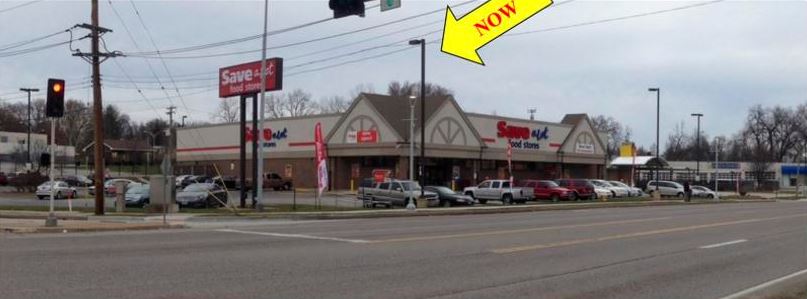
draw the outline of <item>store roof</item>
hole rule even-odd
[[[642,166],[653,167],[658,166],[664,168],[669,166],[668,162],[662,158],[657,158],[654,156],[640,156],[632,157],[618,157],[609,163],[612,166]]]
[[[385,95],[364,93],[363,95],[369,102],[395,131],[400,136],[404,137],[408,136],[409,122],[403,121],[410,118],[410,100],[408,96],[391,96]],[[426,121],[445,103],[451,98],[448,96],[429,96],[425,98],[425,108]],[[415,131],[420,130],[420,99],[416,98],[415,111],[416,125]]]

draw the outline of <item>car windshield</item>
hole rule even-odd
[[[440,193],[445,193],[450,194],[455,193],[454,191],[447,187],[441,186],[433,186],[435,187],[430,187]]]
[[[207,184],[192,184],[183,189],[184,192],[206,192],[210,189]]]
[[[602,181],[591,181],[592,183],[593,184],[598,187],[613,187],[608,184]]]
[[[420,190],[421,188],[418,182],[401,182],[401,186],[402,185],[404,190],[407,191],[411,191]]]
[[[560,186],[556,183],[552,181],[545,181],[543,182],[546,186],[547,187],[558,187]]]

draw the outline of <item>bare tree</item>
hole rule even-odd
[[[607,151],[609,156],[617,155],[619,147],[622,143],[630,140],[632,131],[629,127],[623,125],[613,117],[601,115],[598,115],[591,118],[592,125],[596,131],[607,133],[610,138],[606,141]]]
[[[64,117],[59,120],[59,124],[67,141],[67,145],[75,146],[77,148],[83,147],[85,145],[82,141],[83,138],[87,129],[92,125],[89,107],[81,101],[69,99],[65,103],[65,112]]]
[[[291,93],[287,94],[282,106],[285,114],[286,113],[291,117],[308,115],[314,114],[317,110],[316,103],[311,100],[311,94],[305,92],[301,89],[294,89]]]
[[[271,118],[278,118],[286,116],[283,109],[284,105],[284,97],[282,93],[271,93],[266,95],[264,104],[265,108],[265,113]]]
[[[349,93],[348,96],[350,100],[353,100],[358,97],[359,94],[364,93],[375,93],[375,89],[373,85],[369,83],[364,83],[356,85]]]
[[[419,95],[420,86],[420,82],[412,82],[406,81],[402,83],[398,81],[391,81],[388,86],[388,94],[392,96],[400,96]],[[453,91],[440,85],[427,82],[425,85],[425,96],[446,96],[453,95]]]
[[[212,120],[227,123],[233,123],[239,121],[240,113],[240,109],[238,99],[225,98],[220,101],[216,111],[212,115]]]
[[[318,105],[320,113],[339,113],[344,112],[351,106],[351,102],[340,96],[330,96],[332,97],[325,98],[321,100]]]

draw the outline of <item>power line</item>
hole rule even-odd
[[[3,51],[22,46],[34,43],[48,38],[68,32],[71,29],[66,29],[39,37],[23,41],[17,42],[12,43],[1,46],[0,47],[0,51]]]
[[[302,41],[284,44],[266,48],[273,50],[302,45],[331,39],[388,26],[411,20],[417,18],[441,12],[445,12],[445,8],[441,8],[435,10],[429,11],[395,20],[380,24],[340,33]],[[173,56],[161,57],[164,59],[190,59],[215,57],[253,53],[261,51],[259,48],[258,50],[252,50],[213,54],[190,56]],[[153,54],[172,54],[193,51],[201,49],[199,45],[193,47],[181,48],[159,52],[145,53],[128,53],[125,55],[134,57],[153,56]],[[333,19],[331,18],[291,27],[266,34],[270,36],[303,28],[326,21]],[[232,40],[215,43],[217,46],[226,45],[243,42],[241,39]],[[453,7],[457,7],[469,4],[479,0],[470,0],[458,4]],[[247,37],[248,40],[260,38],[261,34]]]
[[[0,13],[8,12],[9,11],[27,6],[35,3],[43,1],[44,0],[33,0],[35,1],[31,1],[27,2],[14,6],[1,10],[0,9]]]

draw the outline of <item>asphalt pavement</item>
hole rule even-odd
[[[722,298],[807,268],[807,202],[781,202],[598,209],[504,214],[364,219],[329,221],[267,221],[214,225],[208,224],[187,230],[43,235],[0,235],[0,288],[3,298],[394,298]]]

